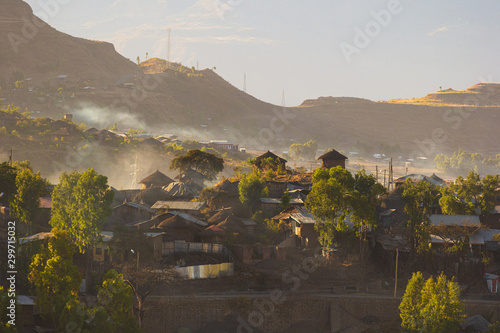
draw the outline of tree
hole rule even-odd
[[[52,196],[53,201],[52,216],[50,223],[52,226],[69,232],[75,245],[79,248],[80,252],[84,254],[86,247],[96,244],[99,240],[101,231],[105,221],[112,213],[110,206],[113,200],[114,193],[108,186],[107,181],[107,177],[99,175],[92,169],[88,169],[82,173],[74,171],[70,173],[63,173],[60,177],[60,183],[54,190]]]
[[[291,199],[292,199],[290,194],[289,193],[288,188],[283,195],[280,200],[280,209],[283,210],[287,209],[290,205]]]
[[[442,192],[443,195],[439,202],[442,208],[444,214],[456,215],[460,214],[471,215],[478,215],[484,217],[492,212],[495,206],[495,190],[500,184],[500,175],[486,175],[481,181],[480,174],[471,171],[466,178],[460,176],[450,185],[449,189],[443,189]]]
[[[224,168],[224,160],[220,157],[213,154],[201,151],[202,150],[194,149],[188,151],[186,155],[182,156],[178,156],[174,158],[171,162],[170,167],[171,170],[178,169],[182,172],[187,170],[192,169],[196,170],[205,176],[209,180],[214,180],[218,173],[222,172]]]
[[[460,288],[457,283],[452,280],[448,281],[445,275],[441,274],[436,281],[431,277],[425,282],[421,272],[416,272],[409,281],[406,290],[399,308],[402,321],[402,329],[406,332],[420,332],[439,333],[456,332],[465,317],[462,313],[464,309],[463,303],[460,299]]]
[[[48,246],[33,257],[28,278],[30,282],[34,287],[36,296],[36,303],[43,314],[49,316],[53,321],[55,325],[60,326],[59,317],[68,302],[77,297],[80,286],[82,280],[77,268],[72,262],[74,250],[69,241],[69,232],[57,229],[53,229],[54,236],[49,242]]]
[[[315,140],[311,140],[303,144],[296,143],[291,145],[289,148],[289,155],[293,158],[297,160],[314,160],[316,156],[317,148],[317,143]]]
[[[316,228],[320,233],[320,239],[323,245],[330,246],[333,242],[335,231],[345,231],[347,227],[346,221],[351,212],[351,201],[347,199],[354,186],[354,179],[351,173],[338,165],[338,167],[327,169],[319,168],[313,173],[312,178],[313,183],[311,191],[306,200],[306,206],[311,214],[316,218]]]
[[[4,286],[0,286],[0,332],[2,333],[15,332],[19,331],[15,325],[11,325],[14,321],[11,320],[14,319],[7,315],[9,315],[11,311],[10,308],[12,308],[12,303],[10,303],[11,298],[9,294],[9,290],[5,291],[3,287]],[[15,313],[19,313],[18,306],[14,304],[13,306]],[[19,326],[18,322],[16,322],[16,325]]]
[[[106,273],[102,286],[97,296],[97,306],[103,309],[94,309],[94,312],[104,311],[107,315],[106,326],[111,326],[113,332],[120,330],[124,332],[131,332],[138,331],[138,324],[132,312],[133,302],[133,291],[131,286],[124,281],[123,275],[116,272],[116,271],[112,269]]]
[[[257,205],[262,197],[267,197],[269,193],[265,180],[259,177],[256,173],[252,173],[247,175],[240,179],[239,186],[239,197],[241,203],[253,207]]]
[[[428,229],[430,222],[429,217],[431,213],[431,208],[437,206],[439,201],[439,188],[428,182],[422,181],[415,183],[408,178],[402,186],[402,196],[405,202],[404,212],[408,215],[407,226],[409,230],[410,241],[413,252],[423,253],[428,250],[428,243],[430,235]]]
[[[354,176],[354,183],[350,195],[346,198],[350,200],[350,204],[352,208],[351,222],[356,229],[358,237],[360,241],[360,253],[363,254],[363,244],[365,243],[367,231],[376,226],[377,218],[376,208],[379,204],[379,197],[387,193],[387,192],[383,185],[377,182],[376,178],[372,175],[367,175],[365,170],[359,170]]]
[[[151,264],[143,266],[138,270],[135,265],[128,263],[123,266],[123,271],[124,281],[128,283],[132,288],[135,297],[137,302],[137,315],[139,327],[142,327],[144,315],[147,310],[145,306],[145,301],[147,297],[151,292],[162,284],[169,284],[173,283],[179,279],[177,272],[172,268],[156,267]]]
[[[357,230],[361,246],[364,233],[376,224],[376,206],[378,205],[379,197],[386,192],[384,187],[378,183],[373,175],[367,175],[364,170],[358,171],[354,177],[350,172],[338,165],[337,167],[328,169],[317,169],[313,175],[313,184],[312,189],[307,198],[306,206],[317,220],[316,227],[320,232],[320,236],[324,244],[331,245],[336,232],[347,230],[347,219],[349,218]]]
[[[40,196],[42,196],[45,191],[46,183],[41,177],[39,172],[35,174],[28,168],[24,168],[19,171],[16,177],[16,184],[17,192],[11,201],[10,205],[13,215],[20,221],[28,225],[30,232],[31,230],[34,216],[40,204]]]
[[[9,204],[10,200],[15,196],[16,192],[16,182],[17,170],[6,162],[0,163],[0,202],[6,205]]]

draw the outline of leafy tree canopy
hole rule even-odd
[[[84,253],[87,247],[94,244],[99,241],[99,235],[106,219],[110,216],[112,212],[110,207],[113,200],[114,193],[109,187],[107,183],[107,177],[98,174],[92,169],[87,169],[84,173],[74,172],[61,174],[59,183],[54,190],[52,197],[53,201],[52,216],[50,223],[53,226],[69,232],[75,245],[79,248],[80,252]]]
[[[265,180],[259,177],[256,173],[252,173],[245,176],[240,179],[239,186],[239,190],[240,202],[247,205],[254,206],[259,202],[261,197],[268,197],[269,193]]]
[[[409,229],[410,237],[410,242],[412,246],[412,251],[422,253],[428,250],[428,241],[430,236],[428,231],[428,227],[430,222],[429,218],[432,208],[438,205],[440,192],[439,188],[428,182],[422,181],[415,183],[408,178],[402,186],[402,195],[405,202],[405,206],[404,210],[408,217],[407,225]]]
[[[495,204],[495,189],[500,186],[500,175],[486,175],[482,180],[478,173],[471,171],[466,178],[458,176],[454,183],[450,184],[450,188],[442,190],[442,197],[439,202],[442,208],[444,214],[457,215],[461,214],[470,215],[478,215],[485,216],[489,214],[494,210]]]
[[[317,220],[316,227],[320,233],[320,237],[324,244],[328,245],[332,244],[335,231],[346,231],[348,218],[360,230],[364,230],[376,224],[375,206],[378,204],[379,196],[386,192],[384,187],[378,183],[373,175],[367,175],[364,170],[359,171],[354,177],[349,171],[339,166],[328,169],[319,168],[314,173],[312,177],[313,183],[312,189],[307,198],[306,205],[310,212]]]
[[[72,261],[73,259],[74,249],[70,244],[68,231],[53,229],[54,236],[50,241],[47,247],[33,257],[30,267],[29,280],[34,287],[36,296],[36,302],[42,312],[52,318],[57,326],[59,316],[65,307],[67,302],[76,297],[80,288],[81,278],[77,268]]]
[[[182,156],[178,156],[174,158],[171,162],[170,167],[171,170],[178,169],[184,171],[191,169],[197,170],[199,172],[204,175],[207,179],[212,180],[216,178],[218,173],[222,172],[224,168],[224,160],[219,156],[196,149],[188,151],[186,155]]]
[[[460,288],[457,283],[452,280],[448,281],[445,275],[441,274],[435,282],[432,277],[425,281],[421,272],[416,272],[409,281],[406,290],[399,308],[403,331],[410,332],[448,333],[455,332],[459,329],[459,325],[465,317],[463,313],[464,309],[463,303],[460,299]]]

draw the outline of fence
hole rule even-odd
[[[221,254],[227,260],[232,262],[233,260],[232,256],[230,252],[225,246],[221,244],[205,243],[194,243],[182,241],[176,241],[172,242],[163,242],[162,247],[162,256],[167,256],[172,254],[176,254],[183,253],[185,254],[197,252],[213,254]]]
[[[213,264],[192,266],[182,267],[177,267],[175,268],[181,277],[188,279],[196,279],[211,278],[215,278],[223,276],[230,276],[234,275],[234,263],[222,263],[220,264]]]

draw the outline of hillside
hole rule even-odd
[[[286,150],[293,143],[317,139],[320,149],[335,148],[347,151],[364,151],[367,155],[387,152],[387,147],[395,147],[393,154],[408,156],[426,156],[431,159],[438,153],[449,153],[461,149],[492,155],[497,155],[500,136],[497,130],[500,110],[499,84],[481,83],[463,91],[446,90],[415,99],[383,102],[375,102],[360,98],[338,97],[323,97],[307,100],[299,106],[283,108],[261,101],[233,86],[218,75],[215,69],[196,70],[155,58],[146,60],[138,66],[116,53],[112,45],[68,36],[45,24],[31,41],[19,45],[19,54],[9,48],[0,50],[0,85],[5,88],[0,91],[4,105],[10,103],[31,110],[34,116],[48,116],[59,119],[65,113],[73,113],[75,121],[102,128],[116,123],[121,131],[130,127],[144,129],[156,134],[171,133],[194,139],[223,139],[233,141],[244,148],[265,150],[269,149]],[[9,46],[8,34],[22,29],[22,17],[34,18],[30,7],[20,0],[4,0],[0,14],[0,42]],[[21,70],[25,80],[14,90],[16,80],[10,77]]]
[[[402,100],[395,100],[389,102],[412,104],[437,105],[474,106],[500,106],[500,83],[478,83],[464,90],[460,90],[458,91],[450,88],[427,94],[425,97]]]
[[[0,51],[0,85],[16,80],[31,78],[32,84],[39,86],[48,81],[57,81],[61,75],[67,76],[64,81],[77,83],[89,80],[95,84],[103,84],[116,81],[124,76],[140,74],[139,68],[133,63],[117,53],[111,43],[92,41],[67,35],[56,30],[36,17],[29,5],[20,0],[2,0],[0,12],[0,43],[2,47]]]

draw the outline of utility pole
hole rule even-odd
[[[9,159],[8,163],[11,167],[13,164],[13,158],[12,160],[13,155],[13,151],[12,148],[9,152]]]
[[[378,165],[376,165],[376,181],[378,184],[379,180],[379,176]]]
[[[281,106],[284,107],[286,106],[285,99],[285,92],[283,89],[282,94],[282,102]]]
[[[393,183],[393,172],[392,159],[391,157],[389,164],[389,169],[388,186],[388,190],[391,191]]]
[[[395,281],[394,294],[394,298],[396,298],[397,289],[398,279],[398,266],[399,248],[396,248],[396,258],[395,275]]]
[[[386,187],[386,170],[388,169],[384,169],[384,187]]]

